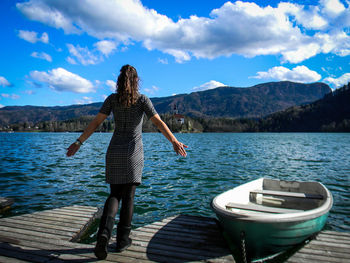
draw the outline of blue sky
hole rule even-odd
[[[222,86],[247,87],[265,82],[287,80],[305,83],[324,81],[334,89],[350,82],[350,0],[292,1],[227,1],[179,0],[175,1],[153,0],[83,0],[79,1],[63,0],[34,0],[24,1],[2,0],[0,4],[1,33],[3,37],[0,43],[0,107],[18,105],[54,106],[100,102],[115,90],[115,81],[122,65],[130,64],[136,67],[141,79],[140,91],[150,97],[161,97],[203,90]]]

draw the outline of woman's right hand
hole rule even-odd
[[[68,157],[72,156],[79,150],[80,146],[80,145],[76,143],[72,143],[67,150],[66,156],[67,155]]]
[[[187,155],[185,148],[188,148],[188,146],[176,140],[171,144],[173,144],[174,152],[175,150],[176,154],[180,154],[181,156],[186,157]]]

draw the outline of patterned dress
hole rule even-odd
[[[115,123],[115,129],[106,153],[106,183],[112,184],[141,183],[144,157],[143,153],[142,134],[142,126],[144,113],[149,119],[157,113],[152,103],[148,97],[144,95],[140,95],[136,103],[129,107],[125,107],[117,102],[116,92],[107,97],[99,112],[108,115],[113,112]]]

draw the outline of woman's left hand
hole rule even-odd
[[[188,146],[178,141],[174,141],[176,142],[173,142],[173,146],[174,150],[177,154],[179,154],[184,157],[188,156],[187,155],[185,148],[188,148]]]
[[[72,143],[67,150],[66,156],[67,155],[68,157],[72,156],[79,150],[80,146],[80,145],[76,143]]]

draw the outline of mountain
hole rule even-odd
[[[260,120],[259,131],[282,132],[350,132],[350,82],[348,84],[326,95],[321,99],[309,104],[300,106],[294,106],[283,111],[274,113]]]
[[[152,98],[152,101],[159,113],[171,112],[175,104],[180,113],[194,117],[222,117],[241,118],[262,117],[275,112],[283,110],[292,106],[310,103],[321,98],[326,94],[331,92],[330,86],[322,83],[303,84],[284,81],[282,82],[273,82],[261,84],[249,88],[221,87],[200,92],[194,92],[190,94],[184,94],[168,97],[156,98]]]
[[[302,84],[284,81],[285,82],[274,82],[261,84],[247,88],[221,87],[214,89],[204,91],[159,98],[151,98],[152,102],[159,113],[173,112],[175,104],[180,114],[196,117],[224,117],[237,118],[262,117],[275,112],[283,110],[292,106],[306,104],[322,98],[326,94],[331,92],[329,86],[323,83]],[[16,123],[36,123],[44,121],[56,121],[72,119],[84,116],[91,116],[97,114],[103,102],[84,105],[59,106],[51,107],[27,106],[8,106],[0,109],[0,126],[4,126]]]
[[[96,115],[98,111],[102,104],[102,103],[95,103],[84,105],[58,106],[53,107],[31,106],[10,106],[4,107],[0,109],[0,126],[17,123],[36,123],[44,121],[56,121],[72,119],[77,118],[83,116],[87,116]]]

